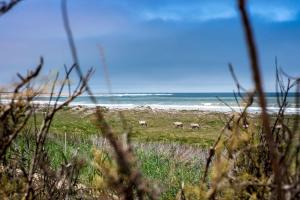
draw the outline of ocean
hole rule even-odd
[[[98,106],[104,106],[108,108],[119,109],[146,108],[168,110],[197,110],[202,111],[225,112],[231,112],[232,110],[239,111],[240,108],[235,99],[233,93],[114,93],[112,94],[97,94],[96,97],[99,103]],[[278,107],[276,95],[275,93],[266,93],[266,97],[268,104],[268,112],[273,113],[278,111]],[[90,101],[89,96],[82,95],[84,96],[77,97],[70,105],[79,105],[91,107],[96,106]],[[295,108],[295,93],[290,93],[287,99],[288,105],[286,112],[292,114],[299,112],[299,108]],[[261,111],[255,100],[252,106],[248,110],[248,112],[256,113]],[[36,97],[35,102],[43,104],[48,102],[49,98],[45,96],[46,97]],[[62,97],[58,100],[61,102],[68,97]],[[224,102],[226,102],[226,106]]]

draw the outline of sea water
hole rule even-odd
[[[95,94],[98,104],[96,105],[92,103],[88,95],[83,95],[76,98],[70,105],[79,105],[91,107],[96,106],[104,106],[109,108],[118,109],[146,108],[168,110],[195,110],[206,111],[223,112],[240,111],[244,105],[242,98],[239,97],[236,99],[233,93],[115,93],[111,94]],[[267,106],[268,112],[277,112],[279,108],[276,93],[266,93]],[[296,108],[295,93],[290,93],[287,99],[288,105],[285,113],[293,114],[298,112],[300,108]],[[252,106],[248,108],[248,112],[254,112],[252,113],[260,112],[260,108],[258,105],[257,98],[254,98],[254,102]],[[43,104],[44,103],[48,103],[50,97],[44,96],[35,98],[35,102]],[[68,97],[66,96],[60,97],[59,102],[62,102]],[[247,95],[243,94],[245,99],[247,99]]]

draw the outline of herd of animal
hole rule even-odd
[[[173,122],[174,127],[177,128],[183,128],[184,126],[182,122],[176,121],[177,122]],[[193,129],[200,129],[200,125],[197,123],[190,123],[190,127]],[[139,125],[143,127],[147,127],[148,125],[147,121],[143,120],[140,120],[139,123]]]

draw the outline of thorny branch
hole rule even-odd
[[[29,104],[24,104],[25,111],[28,111],[24,113],[26,114],[21,119],[19,116],[23,111],[22,109],[18,110],[18,106],[16,104],[20,102],[21,101],[23,101],[24,97],[26,97],[30,100],[36,95],[35,93],[27,94],[28,92],[24,94],[20,93],[20,90],[30,83],[34,78],[38,76],[43,65],[43,60],[41,57],[40,63],[34,71],[30,71],[29,74],[25,77],[18,75],[19,76],[21,80],[16,86],[13,92],[10,103],[4,107],[3,111],[0,114],[0,121],[1,126],[7,126],[3,128],[6,128],[10,130],[8,131],[2,130],[1,134],[0,145],[0,160],[10,145],[13,140],[25,125],[30,117],[32,113],[32,106]],[[15,124],[15,126],[11,127],[7,127],[8,115],[10,115]],[[18,98],[17,102],[16,103],[16,98]],[[19,120],[22,119],[21,121]]]
[[[52,85],[51,92],[50,96],[51,96],[47,107],[47,111],[42,122],[41,126],[36,134],[35,148],[29,169],[27,177],[27,183],[28,181],[26,192],[24,196],[25,199],[31,199],[34,192],[33,189],[33,181],[34,175],[39,164],[43,158],[44,145],[52,122],[56,113],[71,102],[77,97],[86,91],[86,84],[90,78],[94,70],[90,69],[85,76],[80,79],[79,83],[80,87],[78,89],[74,90],[72,94],[62,103],[58,105],[58,101],[61,96],[63,90],[67,81],[68,81],[70,74],[74,70],[74,65],[68,70],[66,70],[64,78],[62,84],[58,90],[59,91],[55,94],[55,90],[57,86],[58,74],[56,76]],[[56,94],[56,100],[54,101],[54,105],[51,105],[52,98]]]

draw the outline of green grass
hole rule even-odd
[[[125,111],[124,114],[126,118],[133,129],[132,137],[134,140],[151,141],[176,142],[192,144],[198,144],[204,146],[206,146],[212,143],[222,126],[222,122],[218,119],[216,115],[212,114],[208,114],[189,112],[180,112],[172,113],[162,112],[140,111]],[[201,127],[199,130],[192,130],[189,126],[190,123],[199,123]],[[174,121],[180,121],[184,123],[184,128],[175,128],[173,124]],[[139,120],[146,120],[148,124],[148,127],[141,127],[137,124]],[[109,119],[117,119],[116,113],[112,113],[109,115]],[[208,124],[214,122],[213,126]]]
[[[128,124],[132,130],[130,136],[135,144],[145,143],[150,144],[154,143],[159,145],[176,143],[175,148],[180,148],[184,145],[191,146],[202,149],[207,149],[213,142],[218,135],[224,124],[220,118],[224,118],[224,114],[195,112],[191,111],[171,112],[162,112],[146,110],[127,110],[122,112]],[[91,183],[95,174],[95,170],[91,164],[93,158],[91,150],[93,146],[91,139],[95,136],[101,134],[97,128],[95,118],[92,114],[88,115],[84,112],[68,110],[64,110],[57,113],[53,121],[47,140],[46,147],[50,159],[51,167],[58,168],[64,161],[64,156],[69,160],[76,150],[80,158],[84,159],[87,162],[80,172],[80,182],[87,185]],[[175,156],[171,153],[164,154],[165,146],[158,152],[155,145],[147,149],[137,145],[135,150],[137,159],[141,170],[145,177],[159,188],[161,193],[161,199],[174,199],[180,187],[181,183],[190,184],[197,184],[202,173],[203,167],[203,160],[197,159],[192,161],[186,162]],[[118,111],[109,111],[105,115],[108,122],[116,133],[122,133],[122,125]],[[20,149],[24,149],[28,148],[24,135],[19,135],[15,142]],[[180,121],[184,123],[184,128],[176,128],[172,125],[174,121]],[[200,123],[200,130],[192,130],[189,126],[190,123]],[[141,127],[138,123],[139,120],[146,120],[149,127]],[[30,149],[34,149],[34,143],[31,137],[30,144]],[[40,122],[42,114],[38,114],[38,121]],[[66,149],[64,149],[65,133],[66,135]],[[192,153],[191,156],[197,158],[197,155]],[[24,154],[24,159],[30,156]]]
[[[128,124],[132,129],[131,137],[134,141],[151,142],[157,141],[164,142],[175,142],[185,144],[195,144],[203,147],[207,147],[211,145],[217,136],[224,123],[220,120],[218,115],[224,115],[222,114],[216,114],[212,113],[208,114],[197,112],[193,112],[191,111],[170,113],[166,112],[156,112],[144,110],[144,111],[129,110],[122,112],[125,117]],[[86,137],[95,134],[99,134],[99,130],[95,126],[96,123],[92,115],[86,116],[85,117],[84,112],[64,111],[60,111],[56,116],[51,127],[50,132],[58,134],[64,134],[65,132],[70,135],[76,135],[76,137]],[[115,131],[118,133],[122,133],[122,124],[119,117],[119,113],[115,111],[106,113],[106,118]],[[180,121],[184,123],[184,128],[176,128],[172,125],[174,121]],[[199,123],[201,127],[199,130],[192,130],[189,126],[190,123]],[[138,123],[139,120],[146,120],[148,124],[148,127],[141,127]]]
[[[157,185],[161,193],[161,199],[174,199],[179,189],[182,182],[196,184],[200,176],[202,163],[198,161],[187,163],[181,161],[173,157],[169,157],[150,150],[151,151],[146,151],[141,148],[136,149],[136,155],[141,171],[150,182]],[[46,150],[49,156],[51,165],[54,169],[58,169],[64,161],[65,156],[68,161],[77,149],[78,153],[78,156],[86,161],[86,163],[80,172],[80,182],[86,185],[90,184],[95,174],[95,170],[91,164],[93,157],[91,152],[92,146],[90,143],[86,142],[79,143],[70,139],[66,144],[66,152],[64,148],[64,142],[61,138],[54,136],[49,139],[46,144]],[[16,145],[22,148],[26,148],[26,144],[25,137],[21,135],[16,140]],[[34,144],[32,140],[29,146],[32,151],[34,147]],[[27,153],[26,158],[31,157]]]
[[[138,151],[137,156],[140,161],[140,166],[143,173],[147,178],[158,185],[162,192],[161,199],[174,199],[176,195],[180,188],[181,182],[187,183],[196,184],[199,179],[201,171],[201,163],[186,164],[178,161],[178,160],[170,158],[165,156],[159,155],[153,152]]]
[[[131,137],[134,143],[156,143],[168,144],[172,143],[196,146],[196,148],[206,148],[211,145],[222,127],[223,123],[220,119],[218,114],[208,114],[197,112],[188,111],[184,112],[157,112],[145,110],[141,111],[131,110],[122,112],[129,126],[132,128]],[[64,151],[66,159],[70,159],[75,151],[78,150],[78,155],[86,161],[86,164],[80,172],[80,182],[89,185],[95,174],[95,170],[91,164],[93,159],[91,150],[93,145],[91,140],[92,136],[101,134],[96,126],[95,116],[91,115],[87,115],[83,112],[67,110],[57,112],[50,129],[46,147],[53,168],[58,168],[64,161]],[[158,186],[162,193],[161,199],[174,199],[179,189],[182,182],[186,184],[197,184],[200,176],[203,163],[199,160],[190,162],[184,162],[169,154],[161,154],[156,151],[149,149],[137,148],[136,153],[140,168],[145,177]],[[116,133],[122,133],[122,125],[118,111],[110,111],[105,114],[108,122]],[[19,136],[16,141],[19,146],[25,147],[26,143],[23,136]],[[184,123],[184,128],[176,128],[172,125],[174,121],[180,121]],[[189,126],[190,123],[199,123],[201,127],[199,130],[192,130]],[[138,123],[139,120],[146,120],[149,127],[141,127]],[[64,142],[65,132],[67,137],[66,150],[64,148]],[[38,121],[41,121],[41,115],[38,115]]]

